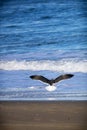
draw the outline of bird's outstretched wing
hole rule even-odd
[[[45,76],[37,75],[33,75],[31,76],[30,77],[30,78],[35,80],[39,80],[48,84],[49,84],[50,80],[44,77]]]
[[[64,74],[66,75],[61,75],[57,77],[57,78],[53,80],[53,83],[59,82],[59,81],[73,77],[75,75],[69,74]]]

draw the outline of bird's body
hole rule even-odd
[[[53,85],[53,84],[65,79],[68,79],[74,76],[75,75],[69,74],[64,74],[66,75],[61,75],[54,79],[51,79],[51,80],[44,77],[45,76],[38,75],[34,75],[30,76],[30,78],[35,80],[39,80],[48,84],[51,86]]]

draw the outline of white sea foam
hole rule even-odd
[[[52,92],[50,91],[55,91],[56,89],[56,87],[54,86],[48,86],[44,88],[47,89],[45,90]]]
[[[70,60],[66,59],[68,60],[53,61],[48,60],[42,61],[15,61],[17,60],[9,61],[0,61],[0,69],[3,70],[10,70],[8,71],[15,70],[31,70],[35,71],[46,70],[55,71],[62,72],[60,71],[67,72],[82,72],[86,73],[87,71],[87,62],[85,59],[84,61]]]

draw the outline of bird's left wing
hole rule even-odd
[[[57,77],[57,78],[53,80],[53,83],[59,82],[59,81],[73,77],[75,75],[69,74],[64,74],[66,75],[61,75]]]

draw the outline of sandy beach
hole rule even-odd
[[[48,101],[50,102],[42,101],[38,102],[32,101],[33,102],[23,101],[0,101],[0,130],[37,130],[86,130],[87,128],[87,102],[85,101]]]

